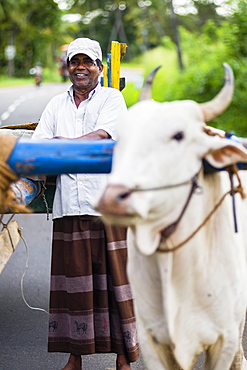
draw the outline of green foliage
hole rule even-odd
[[[233,57],[247,57],[247,45],[246,41],[247,35],[247,2],[244,0],[239,0],[238,5],[238,9],[223,23],[221,35],[227,47],[228,53]]]
[[[139,54],[148,48],[156,46],[160,43],[160,38],[167,34],[172,35],[170,17],[169,13],[167,12],[168,4],[165,0],[139,1],[134,0],[122,1],[109,0],[105,1],[101,1],[95,0],[94,2],[87,0],[83,1],[77,0],[73,0],[70,11],[78,13],[82,15],[80,23],[80,30],[77,36],[83,36],[95,38],[101,43],[103,51],[105,55],[109,50],[110,41],[115,40],[128,43],[129,49],[128,53],[130,58]]]
[[[58,69],[43,68],[43,81],[44,83],[49,82],[61,82],[61,75],[58,73]]]
[[[130,60],[147,50],[162,45],[170,49],[174,41],[174,31],[172,27],[171,10],[172,1],[160,0],[145,0],[141,1],[131,0],[33,0],[0,0],[0,73],[6,73],[6,61],[3,49],[10,43],[15,45],[17,50],[15,61],[15,74],[19,76],[27,75],[30,68],[39,61],[46,67],[53,68],[60,46],[71,41],[77,37],[89,37],[97,39],[101,44],[105,57],[109,50],[111,41],[115,40],[128,43],[128,50],[126,58]],[[205,32],[202,27],[211,19],[211,25],[207,27],[208,41],[212,40],[214,43],[218,28],[224,18],[217,13],[218,5],[210,0],[191,0],[197,13],[187,13],[186,5],[177,7],[177,23],[187,30],[199,34]],[[244,16],[240,14],[233,18],[233,22],[239,21],[239,30],[234,34],[228,34],[234,40],[239,39],[244,29]],[[80,20],[75,22],[64,21],[62,15],[79,15]],[[240,2],[241,11],[245,10],[244,0],[236,0]],[[59,6],[63,6],[63,11]]]
[[[199,27],[201,27],[206,24],[209,20],[211,20],[215,23],[220,23],[220,19],[221,19],[217,13],[217,3],[212,1],[206,0],[193,0],[194,5],[197,11],[198,17],[198,23]]]
[[[247,59],[238,54],[233,56],[229,50],[229,46],[222,37],[222,28],[216,27],[212,21],[205,24],[204,31],[199,39],[198,34],[193,34],[183,29],[180,30],[182,42],[183,54],[186,67],[183,72],[179,72],[175,49],[167,49],[160,47],[146,52],[143,56],[142,63],[145,69],[145,77],[157,65],[162,64],[162,68],[158,72],[155,78],[152,89],[152,97],[158,101],[166,101],[190,99],[199,102],[205,102],[211,100],[220,90],[224,83],[224,70],[222,65],[225,61],[232,67],[235,78],[235,87],[233,99],[231,104],[226,111],[212,122],[209,124],[227,131],[234,131],[236,135],[240,136],[247,137],[247,83]],[[137,101],[138,95],[134,90],[132,85],[131,94],[131,99],[128,95],[128,89],[125,93],[125,98],[128,105],[131,105],[134,100]]]
[[[7,61],[4,52],[5,47],[10,44],[16,46],[16,56],[14,62],[15,72],[15,76],[28,76],[29,69],[34,66],[37,62],[41,62],[45,66],[52,67],[60,45],[63,43],[60,32],[61,18],[62,14],[56,3],[52,0],[42,0],[42,4],[34,0],[0,0],[0,35],[0,73],[7,74]]]
[[[134,83],[130,82],[131,83],[127,83],[126,86],[122,92],[125,99],[125,100],[127,107],[129,107],[136,103],[138,100],[139,92],[137,88],[135,87]]]

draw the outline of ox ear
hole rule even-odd
[[[232,141],[232,142],[228,139],[219,139],[215,140],[212,146],[209,150],[209,152],[205,155],[205,159],[210,163],[210,165],[216,168],[223,168],[230,165],[238,163],[243,163],[247,162],[247,151],[244,146],[238,143]]]

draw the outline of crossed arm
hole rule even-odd
[[[101,129],[94,131],[84,135],[77,138],[76,139],[77,140],[93,140],[106,139],[110,139],[111,137],[107,132],[102,129]],[[67,138],[60,136],[56,136],[53,138],[58,139],[62,139],[75,140],[75,139]]]

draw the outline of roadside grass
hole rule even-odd
[[[1,75],[0,78],[0,87],[17,86],[34,84],[34,78],[33,76],[29,76],[25,78],[9,77],[5,75]],[[47,69],[49,68],[44,68],[43,73],[43,83],[57,83],[62,82],[61,76],[59,74],[57,69],[53,70]]]
[[[5,76],[0,76],[0,87],[18,86],[21,85],[33,84],[33,79],[31,78],[12,78]]]
[[[144,80],[152,70],[157,67],[161,66],[156,75],[153,82],[151,90],[152,90],[152,98],[156,100],[161,102],[166,100],[172,100],[174,92],[174,84],[176,84],[179,78],[180,74],[178,67],[177,58],[175,50],[167,49],[163,47],[158,47],[147,51],[141,56],[135,59],[133,63],[121,63],[122,67],[128,67],[134,66],[134,68],[142,68],[143,70]],[[126,86],[122,92],[126,102],[127,107],[129,107],[137,102],[140,93],[141,87],[136,87],[134,83],[127,83]]]

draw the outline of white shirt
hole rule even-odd
[[[33,135],[32,139],[52,138],[55,136],[62,136],[68,138],[76,138],[96,130],[101,129],[107,132],[113,140],[116,140],[115,126],[117,121],[127,110],[123,96],[117,89],[105,87],[98,84],[94,90],[90,92],[88,99],[81,102],[78,109],[74,101],[72,85],[67,92],[56,96],[50,101],[43,112],[39,123]],[[99,191],[105,187],[106,183],[106,174],[63,174],[57,177],[56,189],[53,206],[53,219],[71,215],[100,215],[92,207],[93,202]]]

